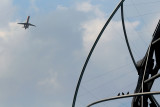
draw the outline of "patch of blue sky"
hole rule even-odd
[[[52,11],[57,10],[55,9],[59,6],[70,7],[71,3],[72,5],[73,3],[72,4],[73,0],[66,0],[68,1],[64,0],[46,0],[48,1],[40,0],[27,0],[29,1],[25,0],[13,0],[14,7],[15,5],[18,10],[19,15],[21,15],[25,17],[27,15],[33,15],[37,13],[42,13],[40,14],[47,13],[48,13]],[[36,8],[39,10],[37,11],[33,10]]]
[[[72,3],[73,0],[49,0],[45,1],[43,0],[38,0],[37,2],[36,0],[36,5],[41,9],[47,11],[54,10],[58,7],[56,6],[63,5],[61,6],[69,7]]]
[[[13,5],[19,10],[17,11],[21,13],[24,14],[29,7],[30,6],[30,2],[27,0],[13,0]]]
[[[30,3],[30,1],[28,0],[13,0],[13,3],[14,5],[19,7],[25,10],[26,9],[29,7]]]
[[[100,7],[99,8],[105,12],[112,12],[115,7],[116,7],[119,2],[120,1],[108,0],[93,0],[90,2],[94,5],[99,5]]]

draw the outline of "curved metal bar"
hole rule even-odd
[[[137,96],[151,95],[158,94],[160,94],[160,91],[156,92],[150,92],[138,93],[126,95],[118,96],[105,99],[97,101],[88,105],[87,107],[93,106],[93,105],[104,102],[112,100],[125,98]]]
[[[101,36],[106,28],[113,17],[117,11],[120,7],[121,5],[125,0],[121,0],[120,2],[112,13],[107,21],[99,34],[91,49],[86,60],[81,72],[78,82],[76,88],[73,100],[72,105],[72,107],[75,107],[75,104],[78,92],[82,78],[87,65],[92,54]]]
[[[124,15],[123,8],[123,4],[122,2],[121,9],[121,16],[123,29],[124,34],[127,46],[132,60],[135,67],[138,73],[138,71],[137,66],[134,58],[131,50],[127,36],[125,25],[124,20]]]

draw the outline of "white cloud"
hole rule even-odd
[[[0,31],[0,37],[4,39],[6,38],[6,32]]]
[[[48,76],[49,77],[47,77],[43,80],[39,81],[38,84],[39,87],[44,89],[46,92],[51,91],[48,93],[53,92],[53,90],[56,91],[61,89],[61,88],[58,78],[59,77],[57,72],[55,72],[51,70],[50,69]]]
[[[83,43],[84,47],[86,50],[90,49],[97,37],[99,33],[104,25],[106,21],[106,19],[105,18],[101,18],[97,17],[97,18],[84,22],[81,27],[82,27],[83,31],[84,29],[83,36]],[[118,41],[119,39],[120,38],[116,38],[119,32],[119,37],[122,37],[123,35],[122,22],[120,21],[114,21],[112,20],[109,25],[104,32],[102,36],[102,40],[101,41],[103,44],[100,45],[104,45],[113,41]],[[136,33],[136,28],[139,24],[139,22],[125,22],[128,33],[133,35],[134,34]],[[134,39],[134,36],[131,36],[132,39]]]
[[[22,26],[17,24],[17,22],[7,20],[7,26],[0,29],[0,46],[0,59],[1,57],[0,64],[1,64],[0,69],[0,77],[2,81],[0,83],[3,88],[0,89],[4,94],[0,96],[0,99],[3,99],[3,104],[0,104],[0,106],[8,107],[11,105],[17,104],[17,102],[23,102],[22,107],[26,102],[31,102],[31,107],[37,102],[37,106],[51,104],[48,106],[55,106],[56,102],[60,102],[56,105],[67,106],[71,105],[68,103],[72,96],[72,92],[69,90],[74,88],[70,82],[76,82],[74,81],[70,81],[70,74],[72,70],[78,68],[72,68],[74,60],[73,52],[77,49],[77,45],[80,49],[80,43],[81,33],[79,29],[80,21],[82,22],[86,17],[79,17],[83,15],[76,11],[71,9],[66,10],[63,6],[59,6],[56,10],[49,13],[44,14],[40,14],[41,17],[37,16],[32,17],[31,20],[32,22],[36,23],[37,27],[35,28],[31,27],[28,29],[23,29]],[[15,102],[11,103],[5,103],[7,102],[11,102],[11,95],[15,95],[16,92],[16,96],[12,96]],[[65,90],[63,87],[63,90],[61,86],[65,87]],[[75,45],[72,44],[75,43]]]
[[[88,1],[86,2],[77,3],[76,8],[77,10],[85,13],[92,12],[96,15],[100,17],[104,17],[106,15],[100,10],[98,5],[93,5]]]
[[[83,3],[78,3],[77,5],[77,9],[78,11],[87,12],[92,11],[94,7],[92,7],[94,6],[89,3],[91,2],[81,2]]]

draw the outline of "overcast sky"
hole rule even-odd
[[[75,89],[82,68],[86,58],[98,34],[113,10],[120,0],[0,0],[0,87],[0,107],[71,107]],[[120,92],[128,93],[127,92],[133,93],[136,86],[138,76],[130,57],[127,49],[122,30],[120,11],[118,11],[105,31],[96,48],[86,69],[79,91],[76,104],[76,107],[83,107],[97,100],[114,96],[115,96]],[[160,17],[160,0],[126,0],[124,5],[125,21],[128,36],[136,61],[140,60],[144,55],[151,40],[152,35]],[[129,107],[132,99],[124,99],[103,103],[94,107]],[[26,21],[27,16],[30,16],[30,23],[37,25],[25,30],[22,25],[18,25],[17,23]],[[159,86],[154,86],[153,91],[159,91]]]

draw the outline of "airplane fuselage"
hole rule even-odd
[[[27,29],[29,26],[28,22],[29,23],[30,16],[28,16],[27,19],[26,24],[24,24],[24,28]]]

